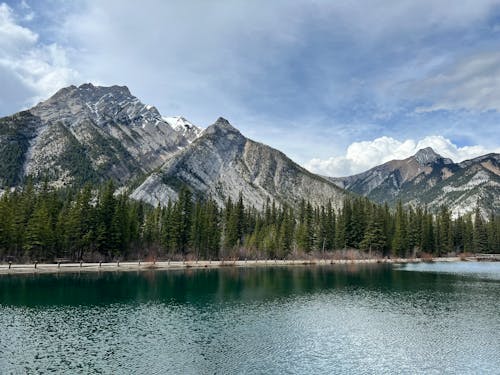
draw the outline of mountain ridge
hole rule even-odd
[[[37,184],[46,179],[53,186],[80,186],[87,182],[97,182],[112,178],[120,188],[133,189],[131,197],[153,203],[166,205],[169,199],[176,199],[180,185],[186,185],[195,192],[211,195],[221,206],[227,197],[237,199],[241,193],[247,203],[259,208],[268,200],[295,205],[302,199],[324,204],[330,199],[336,208],[347,193],[328,180],[307,171],[278,150],[246,138],[227,120],[221,117],[210,127],[203,129],[193,124],[181,116],[165,117],[154,107],[143,103],[125,86],[100,87],[87,83],[82,85],[62,88],[49,98],[23,113],[0,118],[0,150],[7,149],[9,156],[0,161],[5,162],[5,179],[0,173],[0,189],[19,185],[30,175]],[[131,181],[144,181],[137,189]],[[12,147],[12,136],[16,143]]]
[[[5,186],[9,180],[18,182],[29,175],[36,180],[48,177],[54,186],[61,186],[78,183],[84,180],[97,181],[108,178],[114,178],[121,184],[139,174],[149,173],[160,166],[171,155],[189,144],[189,140],[164,121],[156,108],[145,104],[131,94],[127,86],[113,86],[107,87],[95,86],[89,83],[78,86],[70,86],[61,89],[48,99],[39,103],[25,112],[37,125],[30,134],[28,146],[24,141],[23,130],[26,119],[20,119],[16,114],[0,119],[0,125],[10,122],[11,132],[15,133],[23,145],[12,151],[14,160],[23,160],[15,165],[16,171],[11,170],[9,178],[3,178],[0,184]],[[6,125],[0,127],[0,146],[7,147]],[[69,165],[77,160],[84,172],[80,173]]]
[[[142,103],[125,85],[104,87],[87,84],[62,88],[49,98],[29,109],[0,119],[0,190],[21,185],[29,175],[37,184],[46,179],[54,187],[83,185],[87,182],[99,183],[107,179],[114,179],[119,186],[130,190],[133,198],[145,200],[152,204],[165,204],[170,199],[175,199],[181,185],[186,185],[196,193],[210,195],[220,204],[228,197],[236,200],[241,192],[248,204],[258,207],[269,199],[284,204],[296,204],[303,199],[320,204],[332,201],[337,208],[341,200],[349,194],[344,189],[369,198],[376,202],[394,204],[398,199],[408,205],[425,205],[436,212],[441,204],[449,205],[455,217],[479,207],[483,215],[500,214],[500,155],[489,154],[458,163],[443,157],[430,148],[424,148],[409,158],[389,161],[362,173],[351,176],[333,178],[313,174],[294,162],[280,151],[247,138],[227,120],[221,117],[206,129],[196,126],[181,116],[163,117],[156,107]]]
[[[259,208],[269,199],[285,204],[297,205],[301,199],[308,199],[315,203],[326,203],[330,200],[334,206],[339,207],[345,193],[329,181],[320,176],[312,174],[294,162],[281,152],[263,144],[246,138],[222,116],[212,125],[206,128],[202,135],[194,141],[192,145],[175,155],[163,165],[160,171],[152,175],[131,194],[133,198],[146,201],[154,205],[177,197],[178,188],[182,185],[188,185],[196,192],[209,195],[221,205],[228,196],[235,201],[241,193],[245,203]]]
[[[486,218],[491,213],[500,215],[500,154],[491,153],[457,163],[436,153],[432,148],[425,148],[408,158],[401,160],[392,160],[355,175],[343,177],[330,177],[329,179],[340,187],[367,197],[379,203],[387,203],[394,205],[398,199],[408,205],[425,205],[433,211],[437,211],[443,203],[448,205],[455,217],[471,212],[477,207]]]

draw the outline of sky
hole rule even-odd
[[[9,115],[47,98],[64,86],[89,82],[98,85],[125,85],[143,102],[157,107],[164,116],[182,115],[199,126],[208,127],[220,116],[225,117],[246,136],[279,149],[313,172],[333,176],[352,175],[389,160],[409,157],[421,148],[429,146],[442,155],[459,161],[500,150],[500,0],[364,0],[356,1],[296,0],[292,1],[186,0],[99,1],[31,0],[4,2],[0,2],[0,116]]]

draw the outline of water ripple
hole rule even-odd
[[[388,267],[351,269],[335,268],[317,268],[226,270],[170,273],[119,275],[88,279],[83,276],[45,277],[28,282],[23,278],[0,279],[0,365],[1,373],[136,374],[220,374],[246,373],[255,374],[412,374],[497,373],[500,366],[500,309],[498,304],[500,285],[495,277],[463,277],[462,272],[417,271],[403,272]],[[50,286],[54,291],[64,287],[64,293],[45,294],[43,301],[37,297],[44,293],[40,285]],[[103,301],[113,294],[110,304]]]

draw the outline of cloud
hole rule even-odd
[[[90,81],[100,85],[125,84],[143,101],[154,105],[165,115],[182,115],[201,126],[208,126],[219,116],[226,117],[245,134],[282,150],[300,163],[315,157],[325,160],[336,150],[345,149],[355,141],[374,139],[382,134],[398,139],[421,139],[428,134],[439,134],[463,144],[495,145],[500,115],[495,112],[462,113],[455,108],[497,108],[496,56],[498,33],[496,25],[500,11],[498,0],[463,0],[458,6],[455,0],[369,0],[353,2],[316,0],[236,1],[175,1],[145,0],[140,3],[116,0],[72,2],[53,0],[49,2],[28,1],[20,5],[2,6],[2,22],[10,32],[0,38],[8,47],[0,49],[0,114],[8,114],[48,96],[62,86]],[[337,170],[347,172],[361,169],[348,160],[339,160]],[[368,164],[358,159],[359,166]]]
[[[347,149],[345,155],[323,159],[314,158],[305,164],[306,168],[316,173],[329,176],[347,176],[363,172],[371,168],[391,160],[398,159],[405,159],[415,154],[418,150],[429,147],[442,156],[449,158],[457,162],[483,155],[490,152],[500,153],[500,147],[493,149],[488,149],[479,145],[459,147],[451,142],[450,140],[441,136],[434,135],[418,140],[409,139],[402,141],[389,137],[384,136],[370,141],[354,142]]]
[[[16,13],[6,4],[2,3],[0,7],[0,82],[2,89],[0,96],[0,113],[11,113],[31,105],[55,92],[60,88],[78,80],[79,76],[77,72],[71,68],[67,57],[66,50],[56,43],[45,44],[41,42],[38,34],[32,30],[19,24]]]
[[[7,4],[3,3],[0,6],[0,55],[5,56],[14,53],[19,53],[23,49],[32,45],[38,41],[38,35],[30,30],[16,24],[12,10]]]
[[[441,55],[450,53],[449,39],[460,43],[460,38],[446,33],[463,33],[486,21],[499,4],[498,0],[463,0],[458,7],[454,0],[390,1],[333,2],[318,0],[261,2],[227,1],[204,2],[187,0],[182,2],[144,1],[139,7],[136,3],[110,0],[105,2],[84,1],[78,12],[70,12],[65,19],[61,33],[80,52],[73,62],[82,75],[109,84],[128,84],[135,93],[167,114],[178,112],[205,125],[221,114],[238,120],[259,111],[294,117],[306,112],[318,115],[319,110],[351,117],[374,116],[376,120],[389,117],[400,105],[393,89],[399,83],[421,77],[423,69],[431,69],[435,63],[449,60]],[[446,34],[445,47],[439,40],[440,34]],[[464,48],[462,43],[450,49]]]
[[[469,110],[484,111],[493,110],[500,111],[500,52],[486,52],[467,57],[445,69],[441,69],[433,75],[414,85],[414,91],[425,103],[430,101],[430,105],[418,107],[416,112],[427,112],[441,110]]]

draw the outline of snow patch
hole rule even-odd
[[[190,143],[200,136],[203,131],[203,129],[193,124],[181,116],[174,116],[172,117],[162,117],[162,120],[168,124],[177,132],[183,135],[188,141]]]

